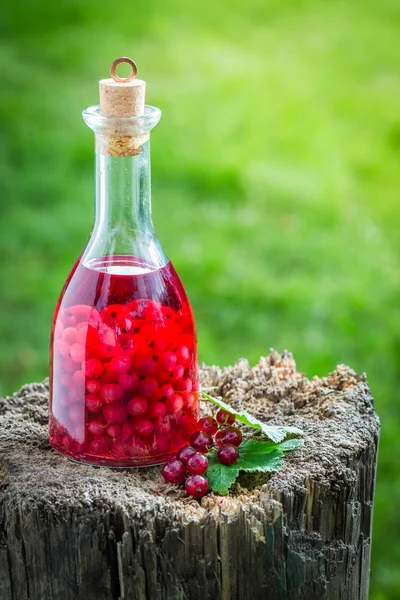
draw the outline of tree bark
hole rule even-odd
[[[53,452],[47,441],[47,384],[29,384],[10,398],[0,400],[0,600],[264,600],[368,600],[372,513],[379,426],[367,382],[348,368],[340,365],[328,378],[308,380],[297,372],[291,354],[273,352],[252,369],[244,359],[229,368],[202,367],[201,384],[211,387],[235,408],[242,407],[268,423],[296,425],[305,431],[305,447],[287,455],[283,469],[277,474],[243,474],[227,498],[209,494],[200,503],[187,497],[182,489],[164,484],[158,468],[115,470],[75,464]]]

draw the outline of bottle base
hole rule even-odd
[[[74,452],[62,451],[54,445],[50,444],[53,449],[59,454],[67,458],[73,462],[80,464],[88,465],[96,467],[105,467],[119,469],[137,468],[144,467],[158,466],[163,464],[176,456],[175,452],[171,453],[167,455],[147,457],[139,458],[141,457],[129,458],[102,457]]]

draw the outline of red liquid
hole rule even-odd
[[[67,281],[56,309],[52,332],[50,394],[50,443],[58,451],[82,462],[112,466],[134,466],[164,462],[186,443],[196,428],[199,412],[196,333],[192,311],[183,287],[171,263],[152,271],[140,258],[115,256],[96,260],[88,268],[78,262]]]

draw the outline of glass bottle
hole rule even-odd
[[[196,331],[192,310],[179,277],[163,251],[154,229],[151,214],[150,162],[149,131],[159,122],[161,111],[145,105],[143,115],[123,118],[102,116],[98,105],[84,111],[83,118],[96,135],[96,201],[94,225],[86,247],[74,266],[63,288],[55,311],[51,340],[50,407],[49,439],[53,448],[75,460],[91,464],[122,467],[157,464],[169,459],[187,442],[196,428],[199,411]],[[120,139],[131,142],[127,155],[111,150]],[[116,132],[123,132],[123,138],[116,136]]]

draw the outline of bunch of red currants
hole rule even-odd
[[[236,416],[221,408],[217,413],[215,418],[211,416],[204,417],[199,420],[197,426],[197,431],[193,433],[190,439],[190,445],[183,446],[177,453],[176,458],[167,462],[162,469],[162,474],[166,482],[179,485],[185,481],[185,488],[188,494],[197,499],[202,497],[208,492],[208,481],[204,475],[208,468],[208,459],[206,454],[212,450],[215,444],[218,446],[217,455],[220,462],[225,465],[234,464],[239,457],[238,448],[242,441],[242,432],[238,428],[233,426]]]

